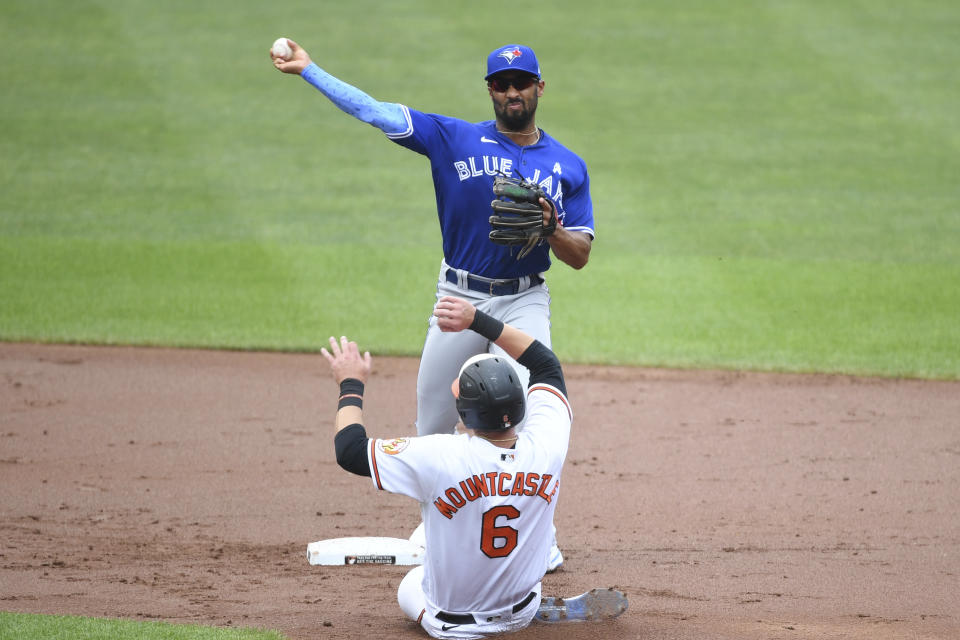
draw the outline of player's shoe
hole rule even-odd
[[[550,556],[547,564],[546,573],[553,573],[562,566],[564,559],[562,554],[557,544],[554,543],[552,547],[551,546]]]
[[[607,588],[593,590],[572,598],[543,597],[534,619],[541,622],[552,623],[596,620],[613,618],[618,616],[626,610],[628,606],[626,595],[618,590]]]

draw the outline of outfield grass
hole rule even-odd
[[[490,17],[516,13],[514,4],[380,3],[232,3],[230,11],[200,3],[6,1],[0,7],[0,34],[7,41],[42,43],[42,52],[0,65],[0,158],[0,339],[256,349],[317,349],[330,334],[346,333],[376,353],[419,354],[441,255],[428,162],[341,113],[302,81],[273,71],[265,51],[279,34],[300,40],[323,67],[382,99],[479,121],[491,115],[481,78],[485,54],[497,44],[520,40],[536,47],[548,83],[537,122],[584,157],[590,168],[598,234],[590,264],[578,273],[558,264],[550,273],[555,347],[564,361],[960,378],[960,81],[960,6],[948,0],[893,2],[761,1],[611,2],[590,6],[559,0],[529,19],[491,33]]]
[[[0,612],[0,640],[174,640],[283,640],[284,636],[277,632],[246,629],[217,629],[192,625],[176,625],[160,622],[139,622],[70,616],[54,616],[8,613]]]
[[[611,1],[588,6],[569,0],[518,9],[516,3],[353,2],[211,3],[124,1],[5,0],[0,6],[0,35],[8,45],[0,71],[0,340],[314,350],[331,334],[346,333],[376,353],[419,354],[441,255],[428,163],[336,110],[301,81],[274,72],[265,51],[280,34],[300,40],[323,67],[379,98],[477,121],[492,114],[481,80],[484,56],[494,46],[520,40],[536,48],[548,83],[537,122],[584,157],[590,168],[598,234],[590,266],[578,273],[559,265],[550,273],[555,347],[566,362],[960,378],[960,5],[951,0],[853,0]],[[279,638],[275,633],[0,613],[0,638]]]

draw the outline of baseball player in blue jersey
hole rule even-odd
[[[436,295],[464,298],[488,315],[513,326],[551,348],[550,298],[544,277],[553,256],[578,270],[588,262],[595,231],[589,178],[585,162],[536,125],[537,106],[545,85],[535,53],[529,47],[513,44],[497,48],[488,55],[485,79],[496,118],[478,123],[422,112],[400,104],[381,102],[322,70],[296,42],[288,40],[293,54],[288,60],[270,53],[275,67],[285,73],[300,75],[344,112],[383,131],[390,140],[430,158],[443,250]],[[506,355],[493,341],[472,332],[444,333],[431,316],[423,349],[417,383],[417,433],[423,435],[455,432],[459,417],[454,401],[445,390],[466,360],[475,355],[487,352]],[[516,248],[496,244],[489,239],[493,177],[502,175],[529,180],[540,186],[550,200],[540,199],[545,224],[556,209],[557,229],[525,255]],[[555,569],[563,560],[557,548],[548,566]],[[529,372],[511,360],[524,385]]]

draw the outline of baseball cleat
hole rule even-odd
[[[563,556],[558,546],[554,544],[551,549],[550,556],[545,573],[552,573],[561,567],[564,561]]]
[[[597,588],[572,598],[543,597],[537,613],[534,619],[546,623],[552,623],[582,621],[591,621],[618,617],[628,608],[627,596],[622,592],[611,588]]]

